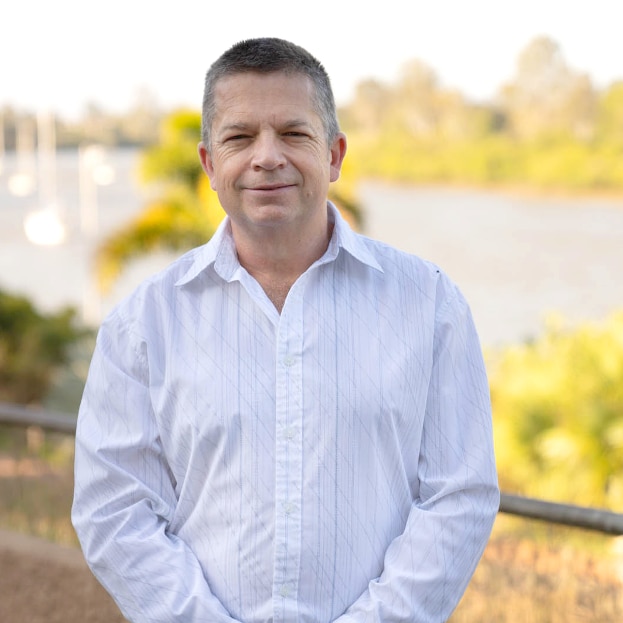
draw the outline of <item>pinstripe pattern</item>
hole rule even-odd
[[[353,233],[331,206],[336,224],[328,252],[293,285],[280,316],[258,285],[238,263],[226,220],[210,243],[191,252],[148,281],[114,311],[101,327],[79,416],[76,444],[76,487],[72,518],[91,568],[132,622],[181,621],[307,622],[444,621],[465,589],[487,540],[499,501],[492,447],[488,388],[478,340],[467,304],[451,281],[434,265]]]

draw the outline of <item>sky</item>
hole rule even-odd
[[[322,62],[329,72],[338,104],[348,103],[358,82],[371,77],[389,83],[396,80],[404,63],[417,58],[435,70],[443,86],[457,89],[474,100],[489,101],[504,82],[511,80],[519,54],[535,37],[545,35],[557,42],[567,63],[576,70],[588,73],[600,89],[623,77],[623,0],[414,0],[350,1],[328,0],[252,2],[248,0],[158,2],[153,0],[108,0],[99,4],[85,0],[8,0],[3,4],[0,40],[0,104],[31,111],[52,111],[67,117],[79,117],[88,101],[121,113],[135,102],[140,91],[149,93],[165,111],[180,106],[200,107],[203,77],[211,62],[234,43],[248,37],[271,36],[286,38],[306,48]]]

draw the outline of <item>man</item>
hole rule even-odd
[[[76,442],[76,485],[73,520],[90,567],[132,622],[373,622],[446,620],[459,601],[488,539],[499,501],[492,446],[488,387],[478,340],[467,305],[454,284],[434,265],[353,233],[326,198],[329,184],[338,178],[347,143],[338,128],[331,86],[322,65],[303,49],[279,39],[255,39],[235,45],[214,63],[206,76],[200,161],[228,216],[213,238],[143,284],[101,326],[80,412]]]

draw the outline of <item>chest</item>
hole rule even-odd
[[[174,462],[182,473],[193,462],[192,455],[201,449],[202,455],[217,457],[220,464],[241,454],[256,455],[255,463],[268,470],[281,440],[309,445],[309,451],[318,454],[317,461],[333,460],[328,449],[340,446],[358,448],[374,447],[379,438],[392,437],[399,444],[412,445],[424,416],[432,357],[432,332],[422,327],[422,322],[412,322],[390,301],[377,299],[353,290],[320,294],[292,289],[276,325],[243,291],[201,308],[193,330],[174,326],[163,341],[150,344],[150,392],[154,410]]]
[[[279,313],[281,313],[287,297],[292,285],[291,283],[277,280],[271,280],[262,283],[262,288],[267,296]]]

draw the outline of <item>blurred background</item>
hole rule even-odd
[[[300,7],[278,0],[267,7],[244,1],[231,7],[181,0],[166,9],[146,2],[110,2],[96,11],[87,2],[23,0],[3,8],[0,95],[0,402],[59,412],[75,418],[97,327],[106,314],[143,279],[186,250],[209,239],[223,215],[197,160],[203,75],[212,61],[238,39],[276,35],[303,45],[325,64],[333,83],[349,150],[342,176],[330,196],[359,231],[436,262],[458,283],[470,302],[485,351],[491,386],[500,483],[506,492],[623,512],[623,45],[623,7],[615,0],[586,3],[472,1],[398,2],[356,7],[322,0]],[[529,612],[522,621],[620,621],[623,547],[617,539],[500,516],[490,548],[454,621],[513,620],[507,610]],[[0,527],[76,546],[68,515],[71,492],[72,438],[32,427],[0,426]]]

